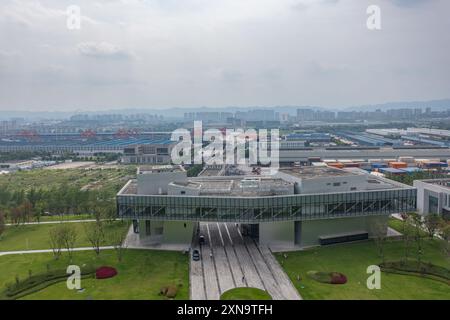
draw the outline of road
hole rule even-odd
[[[197,248],[201,254],[200,262],[191,260],[190,267],[191,299],[196,300],[219,300],[222,293],[230,289],[238,287],[253,287],[265,290],[276,300],[301,300],[300,296],[290,280],[272,254],[268,247],[257,245],[254,240],[242,236],[235,224],[215,223],[200,223],[200,233],[206,237],[206,244],[200,245],[194,241],[193,248]]]

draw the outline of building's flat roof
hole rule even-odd
[[[249,176],[229,176],[222,178],[192,178],[185,182],[172,182],[173,185],[178,185],[195,189],[199,189],[200,195],[219,195],[242,196],[275,195],[288,189],[293,191],[293,183],[284,180],[279,178]]]
[[[278,177],[274,176],[260,175],[238,175],[234,176],[202,176],[189,178],[180,180],[167,181],[169,185],[188,188],[200,196],[215,196],[248,197],[285,195],[294,193],[294,182],[282,176]],[[333,177],[346,177],[350,176],[363,178],[368,186],[366,190],[382,190],[379,188],[373,189],[374,184],[382,185],[383,189],[400,188],[409,188],[409,186],[384,178],[372,176],[362,172],[348,171],[330,167],[293,167],[289,168],[281,168],[280,171],[286,174],[302,179],[309,179]],[[178,166],[144,166],[140,168],[143,173],[173,172],[185,170]],[[137,194],[136,180],[133,180],[118,193],[120,194]],[[450,179],[448,179],[448,185],[450,188]]]
[[[442,187],[450,189],[450,178],[446,178],[442,179],[435,179],[421,180],[421,182],[427,183],[429,184],[438,185]]]
[[[329,167],[308,167],[296,167],[284,168],[280,169],[280,171],[293,176],[303,179],[312,179],[322,177],[350,176],[358,175],[358,173],[350,172],[343,170],[335,168]]]

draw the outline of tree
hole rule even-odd
[[[416,243],[417,247],[417,259],[420,265],[421,261],[421,258],[423,254],[422,238],[421,234],[422,230],[422,216],[416,213],[412,213],[414,214],[411,214],[413,226],[414,226],[414,239]]]
[[[122,228],[114,232],[111,236],[111,241],[115,250],[117,254],[118,261],[121,262],[123,257],[123,254],[127,247],[126,240],[128,233],[128,228]]]
[[[46,206],[45,202],[43,201],[38,201],[35,206],[34,214],[35,220],[39,223],[41,218],[44,213]]]
[[[61,228],[62,227],[58,226],[50,229],[49,234],[49,243],[52,249],[52,250],[55,260],[58,260],[61,254],[61,250],[64,245],[63,237],[62,235]]]
[[[23,215],[22,206],[17,206],[13,208],[12,207],[11,213],[11,217],[12,223],[16,225],[16,226],[20,225],[20,224],[22,220]]]
[[[409,213],[402,213],[401,215],[403,224],[402,233],[403,233],[404,253],[404,259],[405,263],[408,260],[409,256],[410,246],[412,238],[411,217]]]
[[[433,237],[438,229],[442,219],[438,214],[434,214],[430,213],[431,214],[426,215],[424,219],[424,225],[428,233],[430,238],[434,238]]]
[[[440,225],[439,228],[439,234],[442,238],[443,239],[442,244],[443,253],[444,253],[446,259],[450,259],[450,223],[444,220],[442,220]]]
[[[384,247],[387,237],[387,226],[385,222],[383,221],[377,221],[374,225],[374,230],[373,228],[375,245],[376,245],[379,257],[381,258],[383,263],[385,262],[385,256]]]
[[[25,201],[22,205],[22,210],[23,214],[22,217],[23,223],[28,222],[29,222],[33,212],[33,207],[31,202],[27,200],[25,200]]]
[[[71,224],[70,223],[66,223],[63,227],[62,225],[60,232],[61,232],[61,239],[65,248],[66,248],[70,258],[70,260],[72,260],[72,256],[73,250],[74,247],[76,242],[77,236],[76,228]]]
[[[5,216],[3,212],[1,210],[0,212],[0,238],[1,240],[1,236],[5,230],[6,227],[5,222]]]
[[[198,175],[203,169],[203,165],[201,164],[197,164],[195,165],[194,165],[187,170],[187,176],[190,177],[194,177],[198,176]]]
[[[102,223],[100,222],[97,222],[93,223],[86,223],[85,226],[85,231],[86,237],[90,243],[95,252],[97,256],[100,254],[100,247],[104,240],[104,228]]]
[[[116,207],[114,202],[110,200],[111,201],[106,202],[103,207],[103,215],[106,220],[110,223],[114,222],[117,216]]]

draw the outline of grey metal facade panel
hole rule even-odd
[[[119,217],[129,219],[173,220],[196,221],[227,221],[255,223],[273,221],[294,221],[376,215],[412,211],[416,209],[416,189],[412,188],[398,189],[354,192],[348,193],[293,195],[251,198],[243,197],[170,196],[166,195],[117,195],[117,207]]]

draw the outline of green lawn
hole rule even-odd
[[[450,299],[450,286],[444,283],[419,277],[384,273],[381,276],[381,290],[369,290],[365,284],[369,275],[366,272],[368,266],[380,263],[375,244],[371,241],[357,243],[336,245],[325,247],[320,247],[307,250],[288,253],[287,260],[278,252],[275,257],[282,263],[283,267],[299,292],[304,299],[418,299]],[[347,285],[335,285],[319,283],[307,277],[307,271],[314,270],[326,272],[340,272],[346,275],[348,279]],[[443,256],[438,240],[424,240],[424,249],[423,261],[428,261],[444,267],[449,268],[449,263]],[[385,244],[386,260],[400,260],[403,256],[403,241],[395,241]],[[412,249],[411,257],[415,258],[415,253]],[[301,281],[297,281],[297,274],[301,277]]]
[[[221,295],[221,300],[272,300],[271,296],[265,291],[257,288],[251,288],[243,287],[241,288],[236,288],[229,290],[225,292]]]
[[[50,229],[57,227],[59,224],[42,224],[40,225],[32,225],[8,226],[0,238],[0,251],[36,250],[37,249],[51,249],[49,242],[49,233]],[[90,244],[85,235],[85,226],[96,222],[81,222],[79,223],[69,223],[76,228],[78,235],[75,247],[88,247]],[[128,228],[129,224],[127,222],[117,221],[112,222],[104,222],[105,230],[105,241],[104,245],[110,244],[108,237],[113,233],[124,228]]]
[[[118,274],[115,278],[101,280],[91,279],[82,279],[81,285],[86,291],[80,292],[68,290],[64,281],[27,296],[22,299],[46,299],[57,300],[90,299],[98,300],[105,299],[167,299],[159,294],[160,288],[169,285],[180,285],[176,299],[189,299],[189,285],[188,256],[178,252],[147,250],[137,250],[127,249],[120,264],[114,250],[103,250],[97,259],[93,251],[75,252],[73,262],[69,263],[67,254],[64,253],[59,261],[54,261],[52,254],[35,254],[0,256],[0,290],[3,290],[7,282],[14,282],[17,274],[21,280],[28,276],[28,270],[32,270],[33,274],[47,271],[47,263],[52,268],[65,268],[70,264],[81,265],[90,263],[98,266],[106,265],[114,267],[118,270]]]

